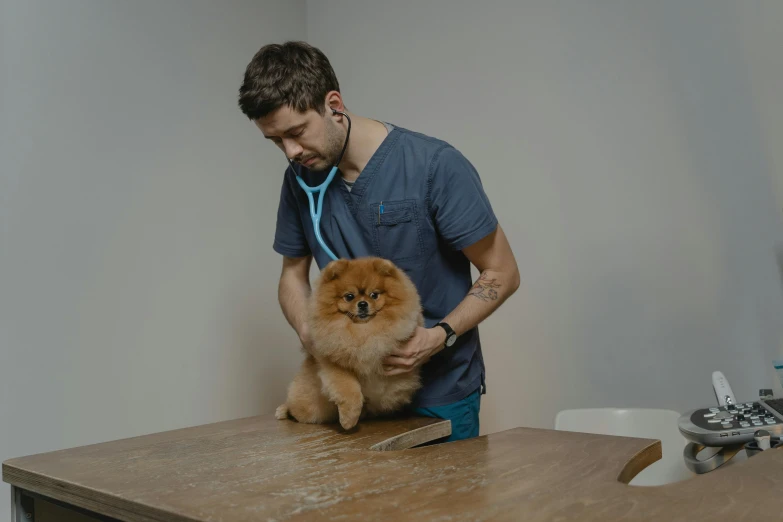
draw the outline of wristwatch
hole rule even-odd
[[[443,322],[439,322],[434,326],[439,326],[443,328],[446,332],[447,336],[445,342],[445,347],[450,347],[456,342],[457,336],[453,329],[447,323]]]

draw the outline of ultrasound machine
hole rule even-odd
[[[775,448],[781,444],[780,438],[783,433],[783,399],[773,398],[771,389],[760,389],[759,399],[751,402],[737,402],[728,381],[720,371],[715,371],[712,376],[714,390],[717,401],[717,406],[691,410],[681,415],[678,422],[679,431],[689,442],[684,449],[683,454],[686,466],[695,473],[700,474],[713,471],[733,458],[740,450],[745,449],[747,456],[751,457],[761,451]],[[707,448],[712,448],[716,451],[710,457],[700,460],[698,455]]]

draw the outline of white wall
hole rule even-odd
[[[327,53],[336,69],[349,109],[446,139],[462,150],[476,165],[519,261],[524,281],[519,293],[481,327],[488,370],[488,394],[482,406],[483,433],[519,426],[551,427],[558,409],[591,406],[663,407],[681,411],[714,403],[710,378],[713,369],[723,370],[740,399],[753,399],[761,386],[779,389],[770,362],[780,347],[781,292],[774,252],[783,230],[771,182],[776,173],[764,149],[766,137],[758,115],[766,110],[752,87],[747,60],[779,60],[783,38],[772,20],[764,40],[747,38],[764,15],[758,2],[738,6],[730,0],[640,2],[580,1],[435,1],[364,2],[359,0],[320,0],[307,2],[308,39]],[[781,103],[780,89],[765,83],[766,103]]]
[[[246,64],[264,42],[305,37],[305,9],[303,1],[137,1],[131,2],[2,0],[2,33],[0,175],[0,460],[33,453],[273,411],[283,398],[288,379],[301,360],[298,346],[276,303],[276,288],[281,262],[271,248],[280,176],[286,161],[239,111],[235,100]],[[7,519],[9,495],[5,483],[0,489],[0,518]]]
[[[780,24],[783,19],[783,3],[775,0],[757,1],[753,2],[753,9],[748,9],[741,3],[733,3],[734,13],[738,22],[736,33],[741,45],[741,52],[748,71],[748,79],[754,105],[754,111],[759,120],[764,159],[770,166],[778,199],[778,208],[783,209],[783,149],[780,145],[783,141],[783,97],[780,92],[783,81],[783,53],[779,52],[781,44]]]

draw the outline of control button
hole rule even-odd
[[[750,423],[746,421],[741,421],[743,422],[740,422],[741,427],[745,428],[749,428],[750,427]]]
[[[728,437],[728,433],[720,433],[720,437]]]
[[[730,423],[723,423],[722,426],[723,428],[727,428],[727,429],[732,427],[732,424]]]
[[[711,424],[720,423],[722,422],[722,419],[714,418],[710,419],[709,418],[707,422]]]
[[[708,413],[706,413],[705,412],[704,417],[707,418],[715,417],[716,413],[712,412]]]
[[[732,434],[730,435],[734,436],[738,436],[741,434],[738,432],[732,432]]]
[[[713,413],[717,413],[721,410],[718,408],[716,408],[712,407],[714,408],[709,408],[709,411]]]
[[[753,423],[754,426],[762,426],[763,424],[764,423],[758,420],[754,420]]]
[[[766,423],[769,425],[775,424],[775,420],[773,419],[766,419]]]
[[[745,415],[741,414],[739,414],[738,416],[737,414],[737,419],[741,421],[745,419]]]

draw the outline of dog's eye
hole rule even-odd
[[[377,292],[372,292],[370,295],[371,298],[375,300],[376,299],[378,299],[379,295],[379,293]]]
[[[345,300],[349,302],[353,300],[355,296],[352,294],[347,294],[344,296]]]

